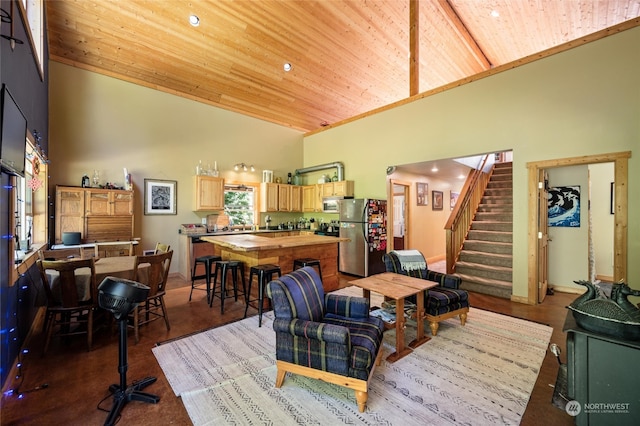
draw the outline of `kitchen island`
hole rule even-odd
[[[315,235],[304,235],[273,237],[266,237],[253,234],[242,234],[238,235],[201,236],[201,240],[214,244],[214,253],[220,256],[225,260],[238,260],[245,263],[245,276],[249,278],[249,267],[263,264],[275,264],[280,266],[283,274],[293,271],[293,260],[299,258],[315,258],[320,260],[322,270],[323,286],[325,291],[332,291],[338,288],[338,274],[337,270],[338,250],[338,242],[349,240],[344,238]]]

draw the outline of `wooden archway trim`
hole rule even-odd
[[[627,272],[628,230],[628,160],[631,156],[631,151],[541,161],[527,163],[528,173],[528,292],[526,302],[533,305],[537,303],[538,269],[538,221],[537,190],[539,170],[561,167],[614,162],[615,191],[614,220],[615,225],[614,236],[614,265],[613,269],[615,282],[626,278]]]

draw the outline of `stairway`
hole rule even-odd
[[[497,163],[483,196],[455,267],[456,274],[462,279],[461,289],[495,296],[510,299],[512,292],[512,213],[513,209],[512,200],[512,163]]]

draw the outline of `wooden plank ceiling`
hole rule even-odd
[[[66,0],[45,2],[51,59],[273,122],[304,131],[311,131],[410,97],[410,0],[335,1],[323,0],[294,1],[168,0]],[[640,17],[640,0],[420,0],[418,10],[418,93],[425,92],[618,24]],[[192,27],[187,20],[192,13],[200,18],[200,26]],[[291,72],[283,71],[284,63],[292,64]]]

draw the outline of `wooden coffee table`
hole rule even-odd
[[[387,357],[388,362],[394,362],[412,352],[412,348],[415,348],[431,339],[424,332],[424,297],[423,292],[438,285],[436,282],[411,277],[404,275],[388,272],[387,272],[351,281],[350,283],[363,289],[363,296],[370,299],[370,295],[371,291],[381,294],[387,298],[395,300],[396,306],[396,319],[395,323],[396,333],[396,351]],[[417,332],[416,339],[409,343],[409,345],[405,345],[405,333],[406,321],[404,317],[404,298],[417,294],[416,300],[417,312],[416,311],[417,327]]]

